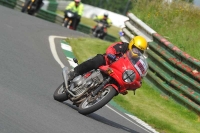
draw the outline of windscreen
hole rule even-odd
[[[143,77],[146,76],[148,68],[148,64],[143,54],[138,51],[138,57],[136,57],[132,56],[132,52],[129,50],[127,53],[127,55],[132,64],[136,69],[140,75],[141,76]]]

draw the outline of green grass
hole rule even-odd
[[[150,125],[158,131],[162,133],[199,133],[200,129],[200,120],[197,114],[176,103],[171,99],[165,96],[161,95],[147,84],[144,82],[142,87],[140,89],[136,90],[136,95],[133,95],[133,92],[129,91],[129,93],[125,96],[120,94],[113,99],[116,102],[122,107]],[[66,41],[72,46],[73,52],[76,57],[79,61],[80,63],[91,57],[96,55],[98,53],[104,53],[106,48],[111,44],[102,40],[97,39],[85,38],[75,38]]]
[[[119,32],[120,28],[115,26],[111,26],[111,27],[106,30],[108,30],[108,34],[109,34],[117,38],[119,38]],[[92,27],[96,25],[96,22],[91,19],[83,17],[82,16],[81,21],[80,23],[88,26],[92,28]],[[64,16],[64,15],[63,11],[57,11],[56,13],[62,16]]]
[[[167,38],[173,44],[177,46],[183,51],[187,52],[188,53],[192,56],[198,59],[200,59],[200,49],[199,51],[200,45],[199,39],[200,35],[200,20],[199,22],[200,14],[200,8],[195,7],[191,4],[189,4],[185,2],[174,2],[170,5],[166,4],[163,3],[163,0],[140,0],[136,3],[133,3],[134,8],[129,12],[133,13],[145,23],[148,25],[158,33]],[[141,10],[141,9],[145,9],[146,10]]]

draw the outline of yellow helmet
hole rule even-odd
[[[143,51],[147,49],[147,42],[145,38],[141,36],[136,36],[130,41],[129,45],[129,49],[131,50],[133,46],[133,45],[141,51]]]
[[[133,57],[138,57],[138,54],[133,52],[132,50],[133,46],[134,46],[139,49],[139,52],[140,50],[143,54],[144,50],[148,49],[147,48],[147,42],[145,38],[141,36],[135,36],[130,42],[128,48],[129,46],[129,50],[131,51]]]

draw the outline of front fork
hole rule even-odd
[[[63,69],[62,73],[64,82],[65,83],[65,87],[68,87],[68,83],[69,75],[68,77],[69,68],[65,66]]]
[[[30,9],[35,0],[31,0],[31,2],[27,8]]]
[[[69,68],[65,66],[64,65],[62,72],[63,78],[65,85],[66,89],[68,86],[68,81],[69,77],[68,75],[69,71]],[[73,60],[78,66],[78,60],[75,58],[73,58]]]

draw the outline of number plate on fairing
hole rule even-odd
[[[146,72],[148,67],[146,66],[145,62],[141,59],[139,60],[138,61],[135,65],[134,65],[137,70],[138,71],[140,75],[144,75]]]

